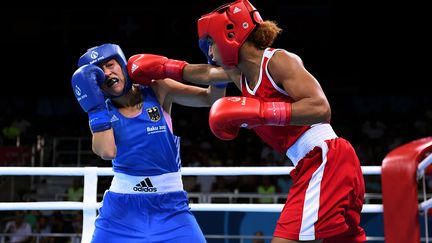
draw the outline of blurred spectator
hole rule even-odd
[[[212,176],[200,175],[201,176],[197,176],[197,180],[196,181],[200,188],[200,192],[203,193],[210,193],[212,189],[214,184],[216,181],[216,176]]]
[[[209,158],[208,156],[209,160],[208,159],[209,163],[209,166],[214,167],[222,166],[223,164],[222,160],[221,160],[220,156],[217,151],[211,151],[213,152],[209,152]]]
[[[377,119],[373,121],[368,120],[363,123],[362,126],[362,133],[368,137],[369,139],[370,140],[375,141],[380,139],[384,136],[386,129],[386,127],[384,123],[380,120]]]
[[[217,177],[216,181],[213,185],[212,191],[215,192],[230,192],[229,187],[227,185],[226,178],[222,177]]]
[[[75,178],[73,182],[73,185],[67,189],[67,196],[69,201],[82,201],[83,199],[83,191],[82,178]]]
[[[222,177],[220,176],[216,178],[216,182],[213,185],[212,191],[215,193],[221,193],[221,194],[225,193],[229,193],[230,191],[227,183],[225,177]],[[223,196],[224,197],[213,197],[212,202],[215,203],[229,203],[229,199],[227,197]]]
[[[83,229],[82,228],[83,222],[83,218],[82,211],[78,211],[73,214],[72,222],[72,226],[75,234],[81,234]],[[80,238],[78,237],[74,237],[71,243],[80,243]]]
[[[261,161],[267,162],[267,165],[272,166],[274,166],[283,163],[283,162],[285,159],[285,155],[280,153],[279,153],[265,144],[263,144],[262,147],[261,153],[260,155]]]
[[[36,229],[37,225],[38,216],[40,215],[40,211],[35,210],[31,210],[31,211],[26,212],[24,217],[26,222],[29,223],[33,232]]]
[[[36,228],[34,232],[36,233],[43,234],[50,234],[51,232],[51,227],[49,223],[49,219],[45,216],[41,215],[39,215],[37,224]],[[52,237],[42,236],[39,239],[39,243],[50,243],[54,242],[54,239]]]
[[[255,237],[252,241],[252,243],[265,243],[265,241],[262,237],[264,236],[264,233],[261,231],[256,231],[254,235],[258,237],[256,239]]]
[[[71,219],[63,215],[61,211],[55,211],[52,216],[52,233],[56,233],[69,234],[74,233],[74,230],[71,221]],[[54,237],[54,243],[69,243],[70,237]]]
[[[31,125],[31,124],[28,120],[21,118],[17,118],[13,120],[13,121],[9,126],[5,126],[2,130],[3,139],[4,139],[3,143],[6,145],[13,145],[20,146],[20,138],[25,134],[27,130]]]
[[[239,176],[238,179],[238,184],[236,189],[241,193],[250,193],[258,191],[256,186],[258,182],[258,176]]]
[[[257,191],[261,196],[271,195],[276,193],[276,188],[272,183],[271,178],[268,176],[263,176],[262,179],[261,184],[258,186]],[[273,198],[269,197],[260,197],[258,201],[260,203],[274,203]]]
[[[293,183],[290,176],[288,175],[281,175],[283,176],[279,176],[277,180],[277,192],[280,193],[287,194],[289,190]]]
[[[8,242],[13,243],[27,243],[31,240],[30,236],[32,233],[31,225],[26,222],[24,217],[25,215],[23,211],[16,211],[15,214],[14,219],[7,222],[4,231],[4,233],[12,234],[9,238]]]
[[[182,180],[183,180],[183,186],[185,191],[191,192],[195,192],[199,191],[199,189],[196,180],[197,180],[197,176],[184,176]]]
[[[19,137],[20,133],[19,129],[12,124],[9,126],[7,126],[2,129],[3,140],[3,144],[7,146],[11,146],[13,145],[15,146],[17,142],[17,138]]]

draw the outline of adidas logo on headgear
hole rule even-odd
[[[145,178],[144,180],[137,184],[136,185],[133,189],[134,191],[145,192],[157,192],[157,188],[155,187],[154,187],[149,178]]]

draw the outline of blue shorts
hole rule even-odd
[[[206,242],[202,232],[194,216],[190,211],[188,202],[187,193],[183,191],[164,193],[134,194],[123,194],[107,191],[104,196],[102,206],[99,210],[99,214],[95,222],[95,231],[93,235],[92,243],[116,243],[120,242],[137,243],[156,243],[160,242],[181,243],[197,243]]]

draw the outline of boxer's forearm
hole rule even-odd
[[[229,82],[230,78],[224,70],[223,68],[214,66],[207,64],[189,64],[184,67],[183,72],[183,79],[190,82],[197,84],[204,84],[208,85],[223,82]]]

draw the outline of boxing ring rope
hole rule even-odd
[[[112,167],[10,167],[0,167],[0,176],[32,176],[36,175],[41,176],[84,176],[84,185],[83,202],[60,201],[40,202],[4,202],[0,203],[0,211],[25,210],[83,210],[83,223],[82,242],[90,242],[94,228],[94,223],[96,216],[96,209],[102,204],[97,201],[97,182],[98,176],[113,176]],[[252,175],[287,175],[294,168],[286,166],[270,166],[266,167],[183,167],[181,171],[183,176],[194,176],[198,175],[211,176],[229,176]],[[281,212],[284,204],[213,204],[205,203],[197,204],[191,203],[190,206],[192,211],[217,211],[256,212]],[[383,205],[379,204],[365,204],[361,213],[383,213]],[[381,174],[381,166],[362,166],[363,173],[367,175],[377,175]]]
[[[423,178],[424,180],[425,172],[426,168],[431,164],[432,164],[432,153],[428,156],[419,164],[417,172],[417,179],[419,180]],[[429,199],[425,201],[420,204],[420,209],[422,210],[426,210],[430,208],[432,208],[432,198]]]
[[[417,171],[417,179],[421,179],[425,174],[425,171],[428,166],[432,163],[432,153],[426,157],[423,161],[419,163]]]

